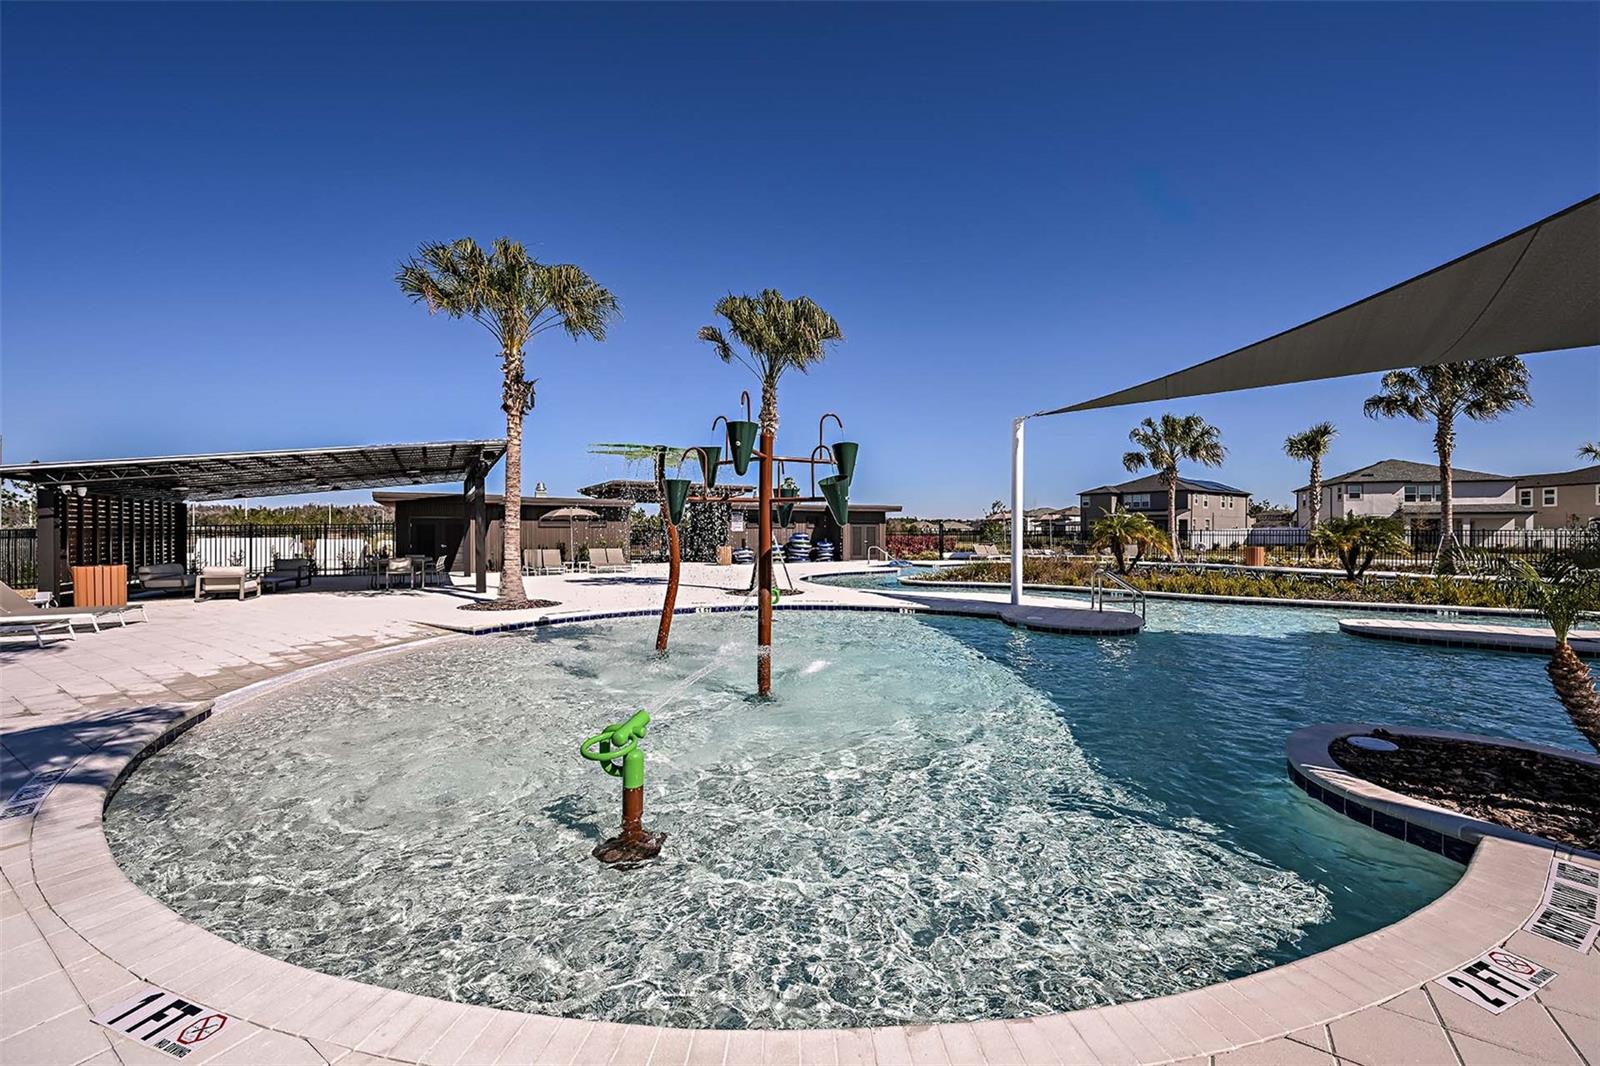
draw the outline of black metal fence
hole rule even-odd
[[[377,560],[394,555],[396,548],[394,522],[267,524],[201,524],[188,527],[187,562],[191,570],[203,566],[241,566],[251,573],[266,571],[279,559],[311,559],[316,574],[347,574],[368,572]]]
[[[37,542],[36,529],[30,528],[0,529],[0,572],[4,583],[13,588],[35,588],[37,580]]]
[[[1558,529],[1508,530],[1474,530],[1455,539],[1464,564],[1490,568],[1501,558],[1520,558],[1536,565],[1555,556],[1571,557],[1585,551],[1600,551],[1600,529]],[[1257,527],[1249,530],[1191,531],[1186,542],[1193,562],[1242,562],[1246,547],[1265,548],[1267,565],[1305,566],[1313,564],[1309,531],[1301,528]],[[1431,570],[1436,563],[1441,539],[1440,531],[1412,528],[1403,532],[1406,551],[1380,553],[1373,558],[1373,570]],[[1323,566],[1337,565],[1325,552],[1316,561]]]

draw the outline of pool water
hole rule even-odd
[[[772,702],[753,700],[753,623],[749,614],[688,616],[675,623],[670,657],[650,654],[655,623],[642,620],[437,643],[301,682],[205,722],[143,765],[111,803],[105,827],[118,862],[143,889],[219,935],[300,965],[385,986],[474,1003],[613,1021],[720,1027],[852,1026],[1028,1015],[1182,991],[1306,955],[1395,921],[1448,889],[1460,867],[1339,818],[1292,788],[1284,772],[1283,737],[1300,724],[1352,717],[1456,727],[1576,746],[1538,657],[1413,647],[1342,636],[1324,612],[1152,602],[1143,636],[1099,639],[1035,634],[985,620],[835,612],[779,613]],[[648,741],[646,825],[670,834],[661,860],[633,871],[602,867],[588,852],[618,824],[619,785],[575,753],[583,737],[646,706],[656,715]]]

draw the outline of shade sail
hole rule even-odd
[[[1595,196],[1418,276],[1285,332],[1171,374],[1090,400],[1036,413],[1048,415],[1434,364],[1600,345],[1600,196]]]
[[[0,476],[39,485],[122,495],[172,496],[193,501],[262,497],[412,484],[431,484],[463,480],[483,474],[499,460],[506,448],[503,438],[399,444],[23,464],[0,466]]]

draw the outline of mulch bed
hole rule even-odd
[[[1330,753],[1341,768],[1389,790],[1470,816],[1586,850],[1600,851],[1600,768],[1544,754],[1490,744],[1406,736],[1376,730],[1372,733],[1400,746],[1396,752],[1372,752],[1355,748],[1342,738],[1330,744]]]
[[[553,601],[541,599],[536,599],[520,603],[503,603],[497,600],[475,601],[461,605],[457,610],[472,611],[493,611],[539,609],[559,606],[559,601]]]

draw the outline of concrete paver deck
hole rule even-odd
[[[765,1063],[1251,1063],[1538,1062],[1600,1066],[1600,962],[1519,930],[1542,894],[1551,852],[1519,841],[1485,840],[1456,888],[1401,923],[1305,960],[1216,986],[1154,1000],[1024,1020],[836,1031],[686,1031],[552,1018],[429,999],[313,973],[234,945],[184,920],[134,887],[117,868],[102,833],[101,816],[109,792],[132,761],[192,720],[250,698],[253,685],[306,667],[423,640],[463,617],[451,592],[345,592],[284,593],[251,601],[152,602],[149,622],[45,648],[0,650],[4,799],[37,775],[62,772],[36,810],[0,822],[0,1063],[170,1063],[171,1057],[95,1026],[89,1017],[152,984],[230,1014],[233,1021],[188,1061],[213,1063]],[[1555,970],[1560,977],[1504,1015],[1472,1014],[1428,981],[1500,943]],[[561,608],[517,617],[469,614],[473,620],[525,621],[577,612],[650,609],[659,604],[660,576],[645,573],[528,579],[529,594],[563,601]],[[966,595],[928,604],[812,584],[803,603],[1000,611],[998,599],[975,609]],[[700,567],[686,572],[682,606],[725,603],[732,573]]]

